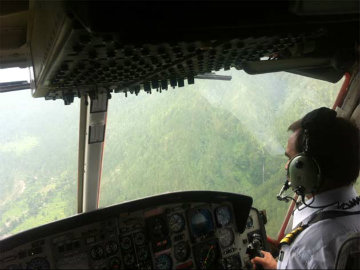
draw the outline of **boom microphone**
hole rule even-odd
[[[284,184],[281,189],[278,195],[277,194],[277,198],[280,202],[281,201],[289,202],[289,200],[288,196],[283,196],[283,193],[289,188],[291,184],[288,179],[286,179]]]

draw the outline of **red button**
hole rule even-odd
[[[194,262],[190,261],[188,262],[187,262],[177,266],[176,269],[188,269],[192,268],[193,264],[193,263]]]

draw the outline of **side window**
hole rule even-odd
[[[42,99],[33,99],[29,89],[14,92],[0,93],[0,173],[0,239],[27,229],[76,214],[77,178],[77,160],[79,101],[77,100],[70,106],[64,106],[63,100],[47,101]],[[28,71],[24,69],[0,70],[0,82],[28,80]]]

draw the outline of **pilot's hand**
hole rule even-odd
[[[254,265],[257,264],[258,264],[262,265],[264,269],[277,269],[277,262],[269,252],[264,251],[260,251],[263,255],[263,257],[254,257],[251,261]]]

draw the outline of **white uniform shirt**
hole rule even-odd
[[[332,219],[327,219],[314,223],[300,233],[291,245],[284,245],[281,249],[277,266],[278,269],[334,269],[336,256],[341,245],[347,237],[349,233],[360,232],[360,219],[359,215],[348,215],[350,216],[339,217]],[[330,204],[336,201],[346,202],[358,196],[352,185],[328,191],[314,196],[314,201],[310,206],[321,206]],[[303,209],[303,205],[299,207],[302,211],[294,210],[293,229],[301,222],[305,225],[310,218],[310,216],[320,210],[307,207]],[[360,205],[356,205],[350,209],[341,211],[360,211]],[[325,208],[321,211],[337,210],[336,205]],[[309,204],[312,199],[310,199],[305,202]]]

